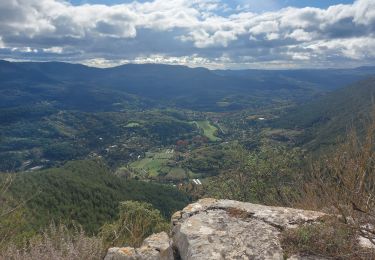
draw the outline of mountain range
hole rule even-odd
[[[276,99],[281,99],[294,102],[303,102],[326,92],[333,90],[371,75],[375,74],[375,67],[363,67],[351,69],[311,70],[210,70],[203,68],[191,68],[183,66],[175,66],[155,64],[130,64],[117,67],[102,69],[76,64],[53,62],[38,63],[34,62],[22,62],[16,63],[0,61],[0,108],[8,108],[17,106],[34,105],[39,102],[51,102],[56,107],[66,109],[74,109],[86,111],[100,110],[109,111],[113,110],[115,106],[125,108],[129,106],[137,107],[162,106],[171,106],[206,111],[213,111],[234,110],[247,107],[252,107],[256,104],[268,104]],[[218,105],[218,102],[227,102],[225,107]]]

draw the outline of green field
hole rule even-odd
[[[216,134],[218,130],[218,128],[211,124],[209,121],[205,120],[203,121],[194,121],[198,128],[202,130],[204,135],[205,136],[211,141],[216,142],[222,140],[216,136]]]
[[[129,128],[133,128],[141,126],[140,125],[140,124],[136,122],[132,122],[130,123],[129,123],[124,127]]]
[[[163,176],[168,180],[181,180],[187,177],[187,171],[181,167],[175,166],[170,166],[174,164],[173,155],[174,157],[174,151],[170,149],[166,149],[168,150],[164,150],[157,152],[147,152],[145,158],[143,158],[130,164],[130,168],[134,171],[134,174],[139,177],[148,178],[153,178]]]

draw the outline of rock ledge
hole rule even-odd
[[[179,259],[186,260],[249,259],[284,259],[279,237],[280,233],[287,228],[294,228],[305,223],[314,222],[324,215],[323,213],[282,207],[273,207],[227,200],[203,199],[189,205],[172,216],[172,225],[171,240],[166,233],[153,235],[145,240],[141,248],[110,248],[105,260],[120,260],[137,259],[141,260],[156,259],[164,260]],[[296,256],[291,259],[318,259],[316,258],[304,258]]]

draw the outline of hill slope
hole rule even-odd
[[[59,168],[53,168],[41,171],[21,173],[17,174],[9,191],[17,201],[27,201],[25,208],[26,210],[27,224],[26,229],[37,231],[39,228],[47,226],[52,221],[61,221],[69,223],[75,222],[81,225],[90,233],[98,232],[99,228],[106,222],[113,220],[117,216],[119,202],[127,200],[145,201],[151,203],[156,208],[160,210],[167,219],[175,210],[183,208],[189,201],[188,197],[174,188],[169,186],[138,181],[127,181],[110,173],[106,166],[100,161],[76,161],[70,162]]]
[[[334,143],[338,136],[345,134],[350,126],[360,127],[361,123],[371,114],[374,103],[375,93],[375,77],[360,81],[349,86],[330,93],[321,98],[290,110],[289,112],[273,122],[273,126],[283,128],[305,130],[305,131],[300,141],[304,144],[307,144],[312,147],[316,148],[321,145],[326,145]]]

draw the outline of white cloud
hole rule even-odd
[[[269,21],[265,20],[267,21],[262,21],[258,24],[250,28],[249,32],[254,35],[265,34],[270,33],[274,33],[278,31],[279,31],[279,23],[276,21]]]
[[[55,46],[53,47],[47,48],[43,48],[43,52],[48,53],[62,54],[64,50],[62,47],[59,47]]]
[[[0,0],[0,48],[8,48],[13,51],[13,55],[20,53],[29,53],[65,55],[77,60],[103,60],[134,60],[138,57],[154,57],[150,60],[168,63],[176,59],[192,63],[185,58],[196,55],[216,63],[220,57],[227,56],[232,62],[220,61],[232,64],[241,61],[242,57],[248,56],[261,63],[290,59],[297,61],[317,59],[318,55],[307,55],[306,52],[323,56],[327,59],[341,59],[374,61],[375,52],[367,48],[374,48],[375,28],[375,0],[357,0],[351,5],[336,5],[326,9],[312,8],[286,8],[276,11],[261,13],[253,13],[255,1],[243,0],[234,10],[219,0],[156,0],[142,3],[136,2],[109,6],[88,4],[76,6],[62,0]],[[278,62],[271,64],[289,64],[287,60]],[[276,1],[268,0],[268,4],[276,4]],[[155,59],[158,55],[162,55],[163,59]]]
[[[359,24],[370,25],[374,25],[375,19],[375,1],[370,0],[364,1],[366,0],[358,0],[353,4],[352,8],[354,13],[354,22],[355,22]]]
[[[97,59],[90,59],[82,61],[83,64],[90,66],[105,68],[127,64],[131,63],[134,64],[138,64],[159,63],[171,65],[185,65],[191,67],[205,67],[213,69],[221,69],[225,68],[225,64],[222,61],[222,57],[217,59],[213,61],[207,58],[201,57],[196,54],[189,56],[166,56],[162,54],[155,54],[148,56],[139,56],[134,59],[130,60],[124,59],[114,60],[110,60],[101,58]]]
[[[15,48],[11,48],[12,53],[13,52],[28,53],[37,53],[39,52],[38,49],[36,49],[29,47],[13,47]]]
[[[351,59],[358,60],[365,59],[369,57],[375,57],[375,38],[365,37],[360,38],[344,39],[338,39],[327,41],[321,41],[311,44],[306,47],[309,51],[313,50],[316,53],[323,55],[329,53],[332,55],[343,56]]]
[[[306,41],[310,41],[315,37],[314,33],[310,33],[305,31],[302,29],[296,29],[291,33],[286,36],[287,37],[292,39],[296,39],[294,40],[304,42]]]

